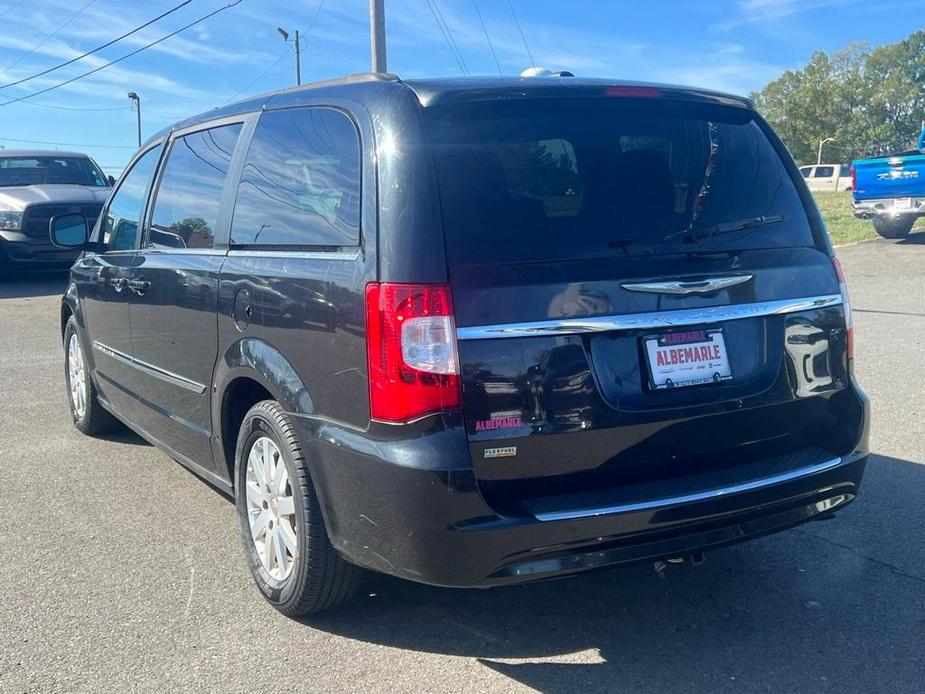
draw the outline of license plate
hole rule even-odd
[[[645,347],[650,375],[650,384],[653,389],[659,390],[722,382],[732,379],[732,374],[722,329],[712,329],[654,336],[644,338]]]
[[[900,198],[894,200],[894,209],[901,210],[908,210],[912,209],[912,198]]]

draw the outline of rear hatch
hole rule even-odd
[[[773,466],[807,465],[807,450],[820,459],[851,450],[857,435],[859,409],[849,386],[844,313],[833,263],[810,223],[805,202],[779,152],[751,109],[698,102],[604,96],[596,98],[510,99],[428,107],[428,128],[437,164],[463,386],[463,403],[472,459],[484,494],[498,511],[515,513],[559,503],[582,506],[581,495],[608,489],[638,489],[640,495],[666,494],[735,478],[735,469],[774,473]]]
[[[913,197],[925,197],[925,155],[916,151],[888,157],[858,161],[854,165],[856,181],[854,196],[858,200],[881,199],[891,199]]]

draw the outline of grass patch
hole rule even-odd
[[[850,192],[814,192],[813,196],[827,225],[832,241],[836,245],[852,243],[877,237],[871,221],[854,218],[851,203],[852,197]]]

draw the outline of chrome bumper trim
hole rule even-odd
[[[755,490],[819,473],[836,467],[842,463],[843,459],[839,457],[819,464],[793,470],[789,472],[736,485],[679,496],[606,507],[534,514],[538,521],[571,520],[613,514],[642,511],[677,505],[698,502]]]
[[[618,331],[643,330],[669,328],[716,323],[742,319],[785,314],[829,307],[843,304],[841,294],[828,295],[766,302],[629,314],[616,316],[577,318],[520,323],[465,327],[457,328],[457,340],[474,340],[549,335],[566,335]]]

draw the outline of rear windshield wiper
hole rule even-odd
[[[743,230],[756,228],[765,225],[784,221],[786,215],[761,216],[719,224],[712,226],[693,229],[681,240],[687,243],[703,240],[718,235],[730,233]]]

